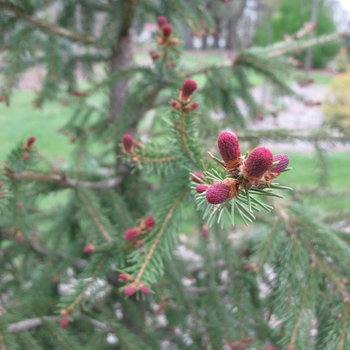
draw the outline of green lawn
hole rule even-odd
[[[288,152],[290,159],[290,165],[293,169],[281,175],[280,180],[287,183],[292,187],[302,188],[306,187],[313,188],[319,188],[321,195],[317,195],[313,193],[305,193],[305,198],[308,204],[312,206],[321,206],[329,210],[338,210],[348,208],[350,208],[350,197],[344,195],[343,190],[350,190],[350,179],[349,175],[350,161],[350,152],[332,152],[327,155],[328,182],[326,188],[322,188],[319,183],[320,171],[317,158],[313,154],[291,153]],[[331,196],[327,195],[330,189],[335,195]]]
[[[19,142],[24,142],[29,136],[35,136],[37,140],[36,145],[42,155],[51,159],[55,159],[66,156],[71,148],[68,138],[57,132],[57,129],[64,125],[71,114],[69,108],[65,107],[58,103],[48,103],[41,109],[34,109],[32,102],[35,96],[33,92],[26,91],[16,92],[13,96],[10,107],[6,107],[4,103],[0,103],[0,132],[2,140],[0,151],[0,162],[2,163],[6,158],[11,149]]]

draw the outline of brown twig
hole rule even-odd
[[[21,180],[49,182],[55,182],[63,187],[73,187],[71,188],[79,187],[83,187],[93,189],[102,189],[111,188],[115,187],[120,184],[122,180],[121,176],[114,177],[104,180],[98,182],[88,181],[83,181],[75,179],[71,179],[67,178],[63,175],[59,174],[46,173],[27,171],[20,172],[16,172],[6,169],[5,173],[9,178]]]
[[[84,36],[80,34],[74,33],[64,28],[56,26],[52,24],[46,23],[35,17],[27,14],[22,11],[16,7],[3,1],[0,1],[0,7],[5,8],[13,13],[18,17],[22,18],[28,22],[32,25],[42,28],[50,32],[67,38],[71,40],[76,41],[84,42],[90,44],[95,43],[96,39],[91,36]]]
[[[135,284],[138,285],[142,279],[143,275],[157,248],[166,230],[166,228],[170,221],[174,213],[182,201],[182,200],[188,192],[188,188],[186,188],[180,193],[179,197],[169,210],[151,246],[145,257],[140,269],[135,279]]]
[[[89,201],[84,195],[81,191],[78,191],[78,194],[85,206],[87,210],[91,216],[96,226],[101,234],[106,240],[109,244],[110,243],[113,241],[109,234],[104,227],[98,216],[96,214],[93,207],[92,207],[90,202]]]
[[[14,323],[11,324],[7,326],[7,332],[14,333],[23,331],[27,331],[38,327],[42,325],[45,322],[57,322],[61,319],[60,318],[59,316],[45,316],[41,318],[37,318],[25,319],[21,321]]]
[[[71,262],[74,267],[80,270],[83,270],[88,265],[88,261],[80,258],[73,258],[59,250],[55,249],[55,254],[58,258],[63,259],[67,259]],[[52,257],[53,252],[45,247],[41,245],[37,242],[29,241],[29,246],[33,251],[39,255],[44,256],[48,256]]]

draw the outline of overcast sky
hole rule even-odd
[[[344,9],[345,9],[350,12],[350,0],[339,0],[339,1]]]

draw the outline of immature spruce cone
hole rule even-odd
[[[206,192],[206,191],[209,187],[208,185],[204,184],[201,184],[197,185],[195,189],[197,193],[201,193]]]
[[[133,137],[129,134],[123,134],[122,139],[122,141],[124,148],[125,153],[130,154],[132,153],[133,141]]]
[[[163,16],[158,16],[157,21],[158,25],[161,27],[167,23],[167,21],[165,17]]]
[[[30,151],[33,145],[36,140],[37,139],[33,136],[29,137],[26,141],[24,148],[29,151],[29,149]]]
[[[84,248],[84,250],[83,248],[84,253],[90,254],[94,252],[95,250],[95,248],[93,244],[87,244]]]
[[[219,134],[217,141],[218,148],[227,168],[236,168],[239,164],[239,159],[241,155],[240,147],[239,145],[239,141],[237,137],[234,133],[230,132],[223,132]]]
[[[187,113],[191,113],[195,111],[199,106],[199,102],[195,102],[191,103],[185,111]]]
[[[278,173],[278,174],[285,170],[288,167],[289,163],[289,159],[288,155],[284,154],[278,154],[274,156],[273,161],[273,162],[278,161],[280,162],[274,166],[270,171],[272,173]]]
[[[149,294],[150,292],[150,291],[149,287],[142,283],[140,287],[140,289],[141,293],[145,294]]]
[[[164,38],[169,38],[171,36],[172,32],[172,26],[169,24],[164,24],[162,27],[162,33]]]
[[[261,179],[263,175],[267,172],[273,163],[273,154],[268,148],[264,147],[257,147],[251,152],[246,160],[245,160],[242,172],[248,180],[257,181]]]
[[[209,187],[206,191],[206,198],[209,203],[214,204],[218,204],[223,203],[229,199],[230,197],[230,189],[225,183],[221,182],[219,182]]]
[[[122,273],[117,277],[120,279],[126,282],[130,282],[133,281],[134,278],[130,275],[128,274]]]
[[[188,102],[190,98],[193,93],[197,88],[197,84],[194,80],[190,79],[186,79],[183,83],[180,95],[180,100],[184,102]]]
[[[140,236],[141,232],[141,229],[138,227],[132,227],[134,228],[130,228],[126,230],[125,229],[124,235],[124,239],[127,240],[132,240]]]
[[[196,178],[203,179],[205,178],[205,175],[201,172],[193,172],[193,176],[192,174],[191,179],[193,182],[200,183],[202,183]]]
[[[131,296],[137,292],[137,291],[136,287],[132,284],[130,285],[124,290],[124,294],[127,296]]]
[[[155,224],[155,220],[153,215],[152,215],[148,216],[148,217],[144,219],[144,224],[147,229],[152,230],[154,228]]]

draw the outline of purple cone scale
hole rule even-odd
[[[270,172],[277,173],[279,174],[287,168],[289,164],[289,159],[288,155],[284,154],[278,154],[274,156],[273,161],[274,162],[279,161],[279,163],[274,166],[270,171]]]
[[[242,171],[247,178],[259,179],[269,170],[273,163],[273,154],[268,148],[264,147],[257,147],[250,153],[248,157],[244,163],[243,171]]]
[[[230,197],[230,189],[225,183],[221,182],[219,182],[209,187],[206,191],[206,198],[209,203],[214,204],[218,204],[223,203],[229,199]]]
[[[197,193],[202,193],[206,191],[209,187],[208,185],[204,184],[200,184],[195,187],[197,188],[195,188]]]
[[[223,159],[225,163],[229,163],[233,161],[237,161],[241,155],[240,147],[239,145],[239,141],[237,137],[234,133],[230,132],[223,132],[219,134],[217,141],[218,146],[221,156]]]

